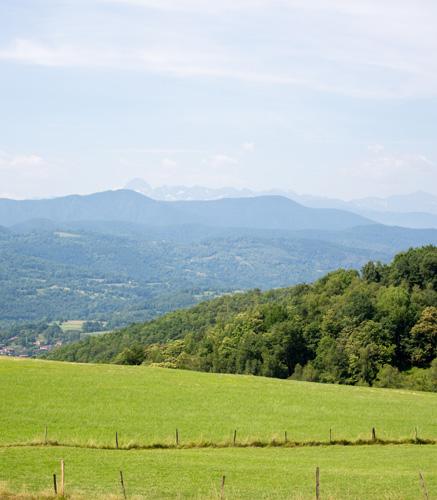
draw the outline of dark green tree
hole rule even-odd
[[[416,366],[427,366],[433,359],[437,357],[437,307],[426,307],[422,312],[419,320],[411,330],[411,334],[409,340],[409,350],[412,364]]]

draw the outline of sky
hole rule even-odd
[[[307,194],[348,199],[370,196],[385,196],[423,190],[437,195],[437,2],[433,0],[49,0],[0,0],[0,196],[15,198],[48,197],[121,188],[132,178],[141,177],[152,185],[229,186],[259,190],[279,188]]]

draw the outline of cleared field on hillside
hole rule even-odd
[[[217,442],[229,440],[236,428],[238,440],[282,438],[287,430],[289,441],[328,440],[330,427],[334,439],[370,438],[371,428],[375,426],[378,437],[396,439],[414,436],[416,426],[420,438],[437,438],[437,394],[297,382],[247,376],[222,375],[142,367],[78,364],[4,358],[0,360],[0,401],[6,402],[0,413],[0,443],[20,443],[44,438],[45,426],[48,425],[48,439],[67,443],[86,443],[90,441],[101,444],[114,445],[114,435],[118,432],[121,445],[134,441],[143,443],[162,442],[174,442],[175,429],[178,428],[181,442],[205,440]]]
[[[7,487],[11,491],[52,491],[52,473],[59,473],[59,458],[65,459],[66,494],[82,493],[86,499],[99,497],[106,498],[111,494],[121,496],[119,469],[123,472],[128,499],[137,494],[140,498],[219,498],[221,476],[226,475],[225,486],[226,499],[315,499],[315,466],[320,466],[320,489],[322,499],[423,499],[418,473],[422,471],[431,499],[437,495],[436,446],[397,445],[393,446],[367,446],[278,449],[162,450],[137,451],[111,450],[89,450],[65,448],[28,448],[0,449],[0,480],[8,479]]]
[[[81,330],[85,321],[83,320],[70,320],[60,323],[60,328],[65,332],[72,331]]]
[[[128,496],[138,495],[142,498],[218,498],[221,476],[226,475],[226,498],[306,498],[314,498],[314,474],[316,466],[320,466],[323,498],[376,498],[406,499],[421,498],[419,471],[423,472],[431,498],[437,494],[437,445],[389,445],[239,448],[239,444],[256,439],[269,441],[274,437],[281,442],[286,430],[290,441],[328,441],[331,427],[334,439],[370,438],[371,427],[375,427],[378,437],[385,439],[413,438],[417,426],[419,438],[436,439],[437,394],[315,384],[244,376],[222,375],[141,367],[80,364],[0,358],[0,491],[31,492],[52,491],[52,473],[59,473],[59,460],[65,459],[68,494],[83,494],[85,498],[107,498],[111,494],[120,495],[119,471],[123,469]],[[173,446],[177,427],[181,446],[198,446],[206,440],[220,445],[232,443],[233,433],[237,429],[237,446],[228,448],[128,450],[122,449],[93,449],[89,446],[115,446],[115,432],[118,432],[120,448],[134,444],[147,445],[155,443]],[[43,445],[47,424],[49,440],[84,448]],[[36,441],[38,446],[15,446]]]

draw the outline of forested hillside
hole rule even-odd
[[[257,287],[267,288],[283,286],[303,281],[313,281],[325,273],[339,266],[358,268],[371,257],[388,258],[390,252],[348,247],[334,242],[322,242],[316,239],[302,239],[279,234],[225,234],[186,241],[173,234],[172,238],[162,239],[150,234],[145,229],[142,237],[121,236],[95,233],[87,231],[35,231],[23,233],[0,232],[0,318],[4,321],[24,321],[71,319],[100,319],[125,322],[142,321],[176,308],[191,305],[214,294]]]
[[[343,231],[281,231],[225,228],[217,229],[200,226],[157,228],[122,223],[90,222],[59,224],[48,221],[30,221],[13,229],[0,231],[0,321],[6,322],[72,319],[110,321],[114,327],[137,321],[144,321],[179,307],[186,307],[206,298],[226,292],[256,288],[264,289],[282,287],[302,282],[310,282],[339,267],[359,269],[369,260],[389,261],[395,253],[406,248],[431,243],[437,244],[437,231],[386,227],[377,225],[363,226]]]
[[[54,351],[49,357],[60,360],[110,362],[129,364],[143,363],[214,372],[240,373],[325,382],[389,386],[406,386],[429,390],[436,389],[437,361],[430,367],[437,354],[437,247],[429,246],[398,254],[390,265],[370,262],[363,267],[361,274],[354,270],[338,270],[313,283],[263,293],[258,290],[217,299],[186,310],[180,310],[143,325],[134,325],[121,331],[88,339]]]

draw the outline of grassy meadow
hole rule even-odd
[[[63,322],[59,325],[61,329],[65,332],[81,330],[85,321],[83,320],[69,320]]]
[[[423,472],[431,497],[437,495],[437,445],[389,445],[241,448],[188,448],[203,443],[230,444],[237,429],[237,445],[256,440],[269,442],[272,438],[283,442],[285,430],[290,441],[329,441],[329,428],[334,439],[369,439],[372,427],[376,428],[378,439],[414,438],[416,428],[421,439],[435,439],[437,435],[437,394],[411,391],[317,384],[248,376],[222,375],[135,366],[76,364],[0,357],[0,487],[16,493],[22,491],[50,491],[52,474],[59,471],[59,459],[65,459],[68,493],[83,494],[85,498],[106,497],[110,494],[120,495],[118,476],[120,468],[124,471],[128,496],[139,495],[143,498],[213,498],[219,495],[220,478],[226,474],[226,498],[310,498],[314,496],[314,469],[320,465],[323,498],[421,498],[418,470]],[[174,444],[176,427],[179,433],[181,449],[97,449],[115,446],[115,432],[118,432],[120,448],[139,445]],[[49,442],[58,442],[57,446],[44,445],[46,425]]]
[[[66,494],[82,494],[84,498],[108,498],[111,494],[121,496],[119,470],[123,471],[127,496],[151,499],[172,498],[219,498],[221,478],[224,474],[226,499],[313,499],[315,495],[315,467],[320,466],[320,489],[322,499],[421,499],[422,495],[418,472],[422,471],[431,499],[437,495],[436,450],[434,446],[389,445],[385,446],[336,446],[317,448],[301,448],[154,450],[102,450],[63,448],[0,448],[0,480],[8,478],[2,486],[10,491],[52,492],[52,473],[59,473],[59,459],[65,459]]]
[[[414,436],[415,426],[421,438],[437,438],[437,394],[410,391],[318,384],[249,376],[222,375],[134,366],[80,364],[4,358],[0,360],[0,401],[8,401],[6,409],[0,412],[0,444],[25,442],[42,439],[47,425],[49,439],[67,443],[88,443],[113,444],[115,432],[119,433],[121,443],[136,441],[146,443],[173,441],[176,427],[178,428],[181,442],[208,440],[218,442],[230,439],[235,428],[239,439],[270,439],[276,435],[281,439],[287,430],[289,440],[328,440],[330,427],[335,439],[369,438],[372,426],[376,428],[378,437],[396,439]]]

